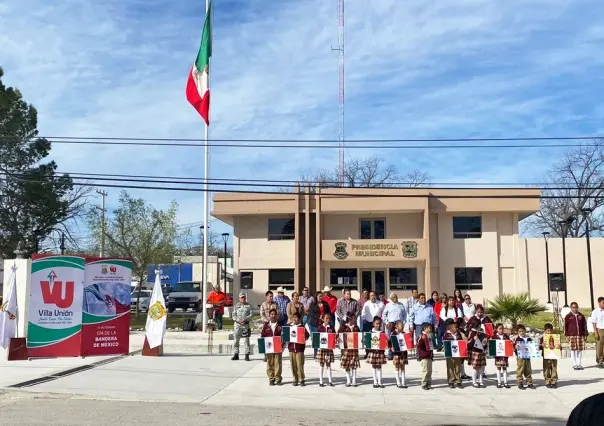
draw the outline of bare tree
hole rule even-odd
[[[570,237],[581,237],[585,235],[586,221],[592,234],[601,235],[604,230],[604,219],[601,208],[604,204],[604,140],[599,139],[566,152],[563,157],[549,172],[550,181],[542,192],[541,210],[528,220],[526,228],[530,233],[537,234],[548,231],[553,236],[562,236],[564,227],[559,225],[559,221],[564,221],[571,217],[577,218],[571,224],[566,235]],[[586,208],[594,209],[588,221],[581,211]]]
[[[385,164],[385,160],[375,156],[365,158],[351,158],[345,162],[343,187],[358,188],[399,187],[408,187],[429,186],[429,178],[427,174],[418,170],[413,170],[402,175],[398,174],[397,167],[393,164]],[[300,179],[300,183],[323,188],[340,186],[337,168],[331,171],[322,169],[308,172],[301,174]]]

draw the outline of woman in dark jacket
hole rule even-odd
[[[323,301],[323,294],[319,291],[315,296],[314,300],[310,304],[306,313],[308,320],[308,325],[311,333],[317,332],[318,327],[321,322],[321,318],[324,313],[331,313],[330,308],[327,302]],[[318,351],[315,347],[314,351],[314,355],[316,359],[316,356]]]
[[[584,370],[581,365],[582,353],[585,349],[586,337],[588,336],[587,321],[584,315],[579,310],[577,302],[572,302],[570,306],[572,311],[565,317],[564,324],[564,333],[570,345],[571,355],[573,363],[573,369],[578,370]]]

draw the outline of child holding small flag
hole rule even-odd
[[[288,345],[288,349],[290,356],[290,360],[294,381],[292,386],[305,386],[304,361],[305,343],[295,343],[290,341]],[[298,327],[303,327],[300,316],[300,312],[296,311],[291,315],[292,319],[291,328]],[[309,333],[304,327],[304,332],[305,340],[309,339]]]
[[[519,343],[525,343],[533,341],[530,337],[526,336],[526,329],[524,325],[520,324],[517,326],[518,336],[515,342],[515,346],[517,358],[517,371],[516,369],[518,388],[524,390],[523,380],[525,377],[529,389],[535,389],[532,378],[532,374],[531,359],[522,359],[518,357]]]
[[[405,383],[405,365],[408,364],[408,354],[407,350],[403,351],[396,351],[393,346],[393,364],[395,371],[395,376],[398,388],[406,389],[407,387]],[[394,325],[394,329],[391,336],[404,335],[404,324],[402,320],[397,320]]]
[[[421,363],[422,379],[421,384],[423,390],[431,390],[433,353],[434,348],[432,328],[432,324],[428,323],[424,323],[422,326],[422,333],[417,342],[417,352]]]
[[[320,387],[324,387],[324,369],[327,367],[329,386],[334,387],[331,364],[335,361],[334,353],[332,349],[319,348],[316,359],[320,366],[319,371]],[[319,325],[317,332],[320,333],[331,333],[335,334],[335,329],[331,325],[331,315],[327,313],[323,315],[323,324]]]
[[[461,380],[461,367],[463,363],[463,358],[450,357],[446,358],[447,372],[447,378],[450,388],[463,388]],[[453,319],[450,318],[445,321],[446,331],[443,337],[444,341],[455,341],[462,340],[462,336],[458,329],[457,322]]]
[[[484,372],[486,365],[486,356],[485,349],[488,343],[488,337],[482,330],[474,328],[470,328],[468,338],[468,348],[469,352],[468,363],[473,369],[472,375],[473,387],[478,388],[484,388],[485,386],[483,382]]]
[[[341,368],[345,371],[346,377],[346,387],[351,387],[349,386],[357,387],[356,374],[357,369],[360,368],[360,361],[358,349],[346,348],[342,350],[341,363]],[[353,312],[348,312],[347,317],[347,324],[341,324],[337,334],[348,333],[360,333],[360,330],[356,323],[356,314]]]
[[[282,353],[272,353],[267,355],[267,375],[269,379],[269,385],[272,386],[276,385],[281,386],[282,382]],[[282,328],[278,320],[279,316],[276,309],[271,309],[269,312],[269,320],[265,323],[261,332],[261,337],[280,337],[282,334]]]
[[[507,370],[509,366],[508,356],[495,356],[495,364],[497,371],[497,382],[498,380],[497,388],[502,388],[504,387],[509,389],[507,374]],[[496,326],[496,332],[494,336],[493,335],[493,340],[500,340],[509,341],[510,337],[504,333],[504,329],[503,324],[499,323]]]
[[[478,330],[482,330],[486,335],[488,339],[494,334],[494,330],[492,321],[484,312],[484,307],[480,304],[476,304],[475,311],[474,315],[467,320],[467,334],[469,335],[472,329]],[[482,369],[481,374],[483,378],[487,378],[486,371],[486,364]]]
[[[539,348],[542,352],[543,360],[543,371],[546,387],[553,389],[557,388],[558,375],[557,370],[557,363],[558,363],[556,359],[546,359],[544,356],[544,344],[553,333],[553,325],[549,323],[544,325],[544,335],[540,339],[539,344]]]
[[[373,388],[384,388],[384,385],[382,383],[382,365],[387,363],[386,359],[385,350],[369,349],[367,361],[372,366],[373,378]],[[373,328],[370,333],[375,333],[382,332],[382,321],[380,317],[376,316],[373,320]]]

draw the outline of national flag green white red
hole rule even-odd
[[[306,339],[305,338],[305,330],[306,330],[304,326],[286,326],[288,327],[283,327],[282,332],[282,339],[284,343],[287,342],[302,344],[304,344]]]
[[[280,335],[275,337],[266,337],[258,339],[258,347],[259,353],[266,354],[275,354],[282,353],[282,341]]]
[[[364,349],[381,350],[388,350],[388,340],[386,334],[382,332],[369,332],[364,335]]]
[[[481,324],[481,329],[489,338],[493,336],[494,334],[494,328],[492,323],[485,323]]]
[[[467,358],[468,354],[467,345],[467,341],[463,340],[444,340],[444,350],[445,358]]]
[[[318,349],[335,349],[336,345],[337,335],[334,333],[321,333],[315,332],[312,336],[312,347]]]
[[[347,333],[340,333],[338,339],[338,345],[340,349],[360,349],[362,342],[362,333],[356,332],[349,332]]]
[[[210,101],[209,78],[209,62],[212,52],[211,5],[210,1],[203,29],[201,44],[195,62],[192,67],[188,79],[186,89],[186,97],[189,102],[202,117],[208,126],[209,124],[209,111]]]
[[[390,341],[391,339],[392,350],[395,352],[402,352],[407,351],[414,348],[413,337],[411,333],[404,333],[402,334],[392,335]]]
[[[514,349],[513,348],[513,342],[509,340],[494,339],[489,341],[489,356],[496,357],[509,357],[513,356]]]

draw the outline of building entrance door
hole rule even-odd
[[[385,269],[373,269],[371,270],[361,270],[361,285],[360,292],[364,289],[375,292],[377,296],[382,295],[388,296],[385,293],[385,283],[386,273]]]

